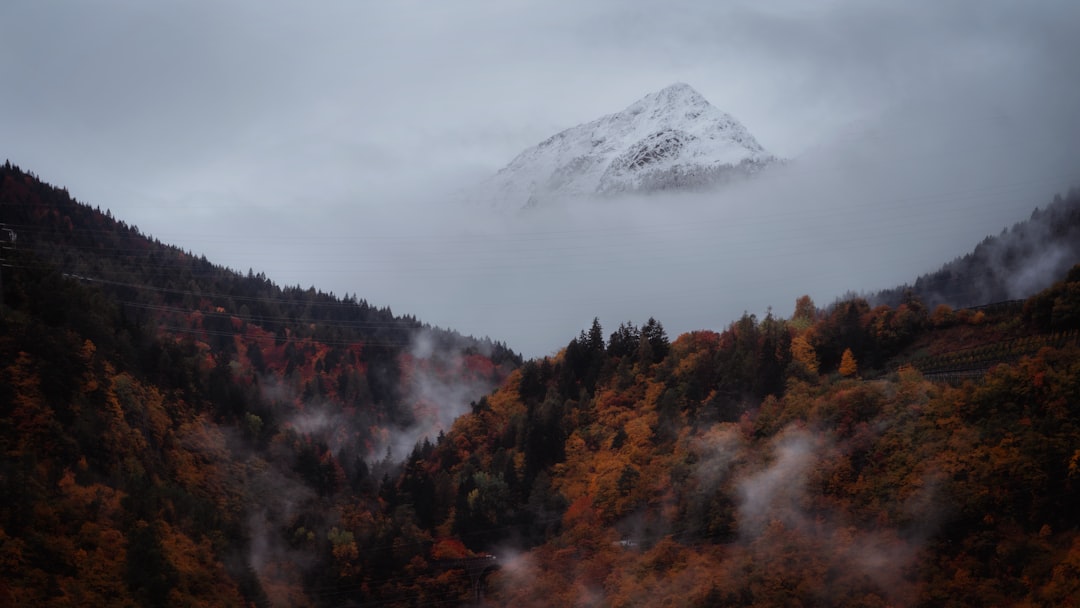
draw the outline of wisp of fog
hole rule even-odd
[[[1065,160],[1068,142],[1046,140],[1028,124],[986,108],[961,118],[957,106],[942,104],[896,111],[881,123],[853,128],[850,133],[750,179],[705,191],[551,201],[528,209],[509,208],[446,191],[339,204],[334,221],[316,226],[297,208],[242,234],[259,259],[239,256],[235,246],[221,247],[222,256],[234,264],[276,268],[277,280],[353,294],[433,324],[500,340],[529,357],[552,354],[597,316],[608,331],[625,320],[640,324],[650,316],[658,318],[672,335],[695,329],[721,329],[744,313],[789,315],[796,297],[807,293],[822,305],[849,291],[867,292],[903,284],[971,250],[980,241],[1023,219],[1080,177],[1080,173]],[[1024,284],[1035,289],[1057,277],[1024,276]],[[222,243],[208,234],[207,247],[218,248]]]

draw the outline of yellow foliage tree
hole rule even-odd
[[[792,359],[806,367],[812,373],[817,374],[819,370],[819,362],[815,351],[813,347],[809,342],[805,334],[799,334],[792,339],[790,348],[791,350]]]
[[[850,348],[846,348],[842,355],[839,370],[840,374],[846,377],[851,377],[857,374],[858,369],[857,362]]]

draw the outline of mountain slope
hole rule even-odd
[[[930,310],[913,297],[893,308],[851,299],[823,311],[801,297],[791,318],[744,316],[722,331],[697,331],[669,340],[660,322],[620,326],[606,338],[598,320],[557,355],[514,366],[477,353],[483,344],[440,331],[424,335],[444,348],[412,348],[419,324],[385,311],[374,317],[358,302],[298,288],[281,289],[256,274],[244,277],[157,242],[9,165],[0,170],[0,219],[19,229],[18,249],[4,248],[0,352],[0,606],[116,605],[343,606],[473,605],[484,588],[483,605],[737,606],[1072,605],[1080,594],[1080,426],[1080,266],[1023,305],[972,311]],[[445,384],[465,377],[500,386],[472,403],[445,433],[416,443],[402,464],[371,458],[367,443],[385,436],[395,421],[425,416],[452,395]],[[934,364],[968,363],[964,382],[930,378]]]
[[[6,162],[0,169],[0,222],[19,237],[13,246],[4,231],[0,323],[0,521],[0,606],[116,605],[311,605],[324,561],[344,542],[334,528],[351,513],[372,523],[370,541],[394,530],[379,508],[378,483],[422,436],[434,434],[502,380],[521,359],[502,345],[427,326],[352,297],[340,298],[312,289],[278,287],[261,274],[242,275],[154,239]],[[405,565],[395,559],[379,556],[386,572]]]
[[[621,111],[563,131],[520,154],[482,186],[481,196],[501,205],[516,207],[555,198],[701,187],[731,177],[753,173],[775,160],[736,119],[714,107],[689,85],[678,83],[646,96]]]
[[[968,307],[1009,300],[1026,298],[1047,287],[1075,264],[1080,263],[1080,190],[1072,190],[1065,197],[1057,196],[1044,210],[1036,208],[1029,219],[1018,223],[996,236],[989,236],[969,253],[944,265],[937,271],[920,276],[912,284],[881,291],[869,298],[873,302],[896,306],[912,295],[929,307],[945,304],[954,307]]]
[[[1078,402],[1072,398],[1080,385],[1080,265],[1063,281],[1028,301],[1022,314],[1011,308],[970,315],[932,315],[916,302],[871,310],[864,300],[845,302],[824,313],[802,298],[792,319],[743,317],[725,330],[686,333],[668,344],[660,328],[619,326],[606,343],[598,322],[554,357],[527,363],[426,452],[416,452],[394,498],[400,505],[425,504],[431,527],[495,552],[504,566],[489,576],[485,606],[605,605],[762,606],[1072,605],[1080,591],[1080,530],[1073,515],[1080,506]],[[914,354],[954,349],[958,339],[1005,347],[965,383],[949,386],[907,366],[888,371]],[[436,491],[442,478],[450,489]]]

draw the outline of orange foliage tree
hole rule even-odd
[[[846,377],[852,377],[856,375],[858,370],[858,366],[855,358],[850,348],[846,348],[843,352],[839,369],[840,374]]]
[[[799,334],[792,339],[791,344],[791,350],[792,360],[798,364],[804,366],[811,374],[817,374],[819,370],[819,362],[815,351],[805,334]]]

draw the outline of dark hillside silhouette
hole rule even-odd
[[[154,239],[8,164],[0,170],[0,221],[18,235],[3,242],[0,385],[0,605],[448,606],[754,606],[1075,605],[1080,588],[1080,264],[1020,302],[974,307],[935,306],[925,293],[960,298],[960,291],[905,289],[891,305],[852,297],[821,310],[804,295],[790,317],[744,315],[723,329],[669,336],[658,319],[605,328],[598,318],[554,356],[523,362],[503,345],[439,330],[352,297],[276,286],[259,272],[242,275]],[[997,285],[1015,284],[1020,260],[1057,259],[1075,222],[1076,196],[1069,196],[1010,232],[1013,245],[987,244],[964,265],[964,273],[1001,263]]]
[[[989,236],[971,252],[944,265],[937,271],[920,276],[914,283],[879,292],[869,298],[872,302],[897,306],[912,294],[929,307],[945,304],[955,308],[964,308],[1011,300],[1025,299],[1047,287],[1080,261],[1080,190],[1073,189],[1066,197],[1058,196],[1043,209],[1036,209],[1027,221],[1020,222],[996,236]]]

